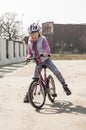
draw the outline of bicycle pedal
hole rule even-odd
[[[33,94],[36,95],[36,93]]]
[[[51,97],[57,97],[57,94],[55,93],[51,95],[53,96]]]
[[[38,95],[40,95],[40,92],[38,92]]]

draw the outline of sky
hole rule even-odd
[[[0,16],[7,12],[13,12],[18,14],[21,18],[23,22],[23,25],[25,29],[29,27],[28,26],[34,22],[40,21],[39,22],[40,24],[45,22],[52,21],[57,24],[77,24],[86,23],[86,0],[0,0]]]

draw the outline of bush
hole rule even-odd
[[[86,60],[86,54],[51,54],[51,59],[54,60]]]

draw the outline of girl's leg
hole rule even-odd
[[[52,61],[50,59],[46,61],[45,62],[45,63],[47,66],[54,74],[58,79],[62,85],[65,84],[65,81],[61,73]]]
[[[65,82],[65,81],[61,73],[51,60],[49,59],[50,60],[46,60],[45,63],[47,66],[54,74],[58,79],[62,85],[64,90],[65,91],[68,96],[69,94],[70,96],[71,92],[66,83]]]
[[[42,70],[41,65],[37,66],[36,64],[34,74],[34,78],[39,78],[39,71],[41,71]],[[28,95],[28,91],[25,96],[23,101],[24,103],[28,103],[29,102]]]
[[[36,65],[35,68],[34,74],[34,78],[39,78],[39,70],[41,73],[42,67],[41,65]]]

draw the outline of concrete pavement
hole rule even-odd
[[[31,81],[32,81],[33,72],[34,68],[34,64],[29,64],[25,66],[21,67],[12,73],[8,74],[7,74],[2,78],[0,78],[0,130],[39,130],[37,129],[44,130],[71,130],[86,130],[86,60],[82,61],[78,60],[80,61],[56,61],[54,62],[64,76],[72,92],[72,96],[66,96],[58,80],[54,77],[58,96],[56,99],[55,103],[53,104],[49,102],[48,97],[45,104],[41,110],[37,111],[29,104],[27,104],[23,103],[23,99]],[[50,71],[47,72],[52,74]]]
[[[15,63],[17,64],[13,64],[2,66],[0,66],[0,78],[5,76],[9,74],[11,74],[16,71],[20,69],[18,68],[23,68],[21,67],[25,66],[25,63]]]

